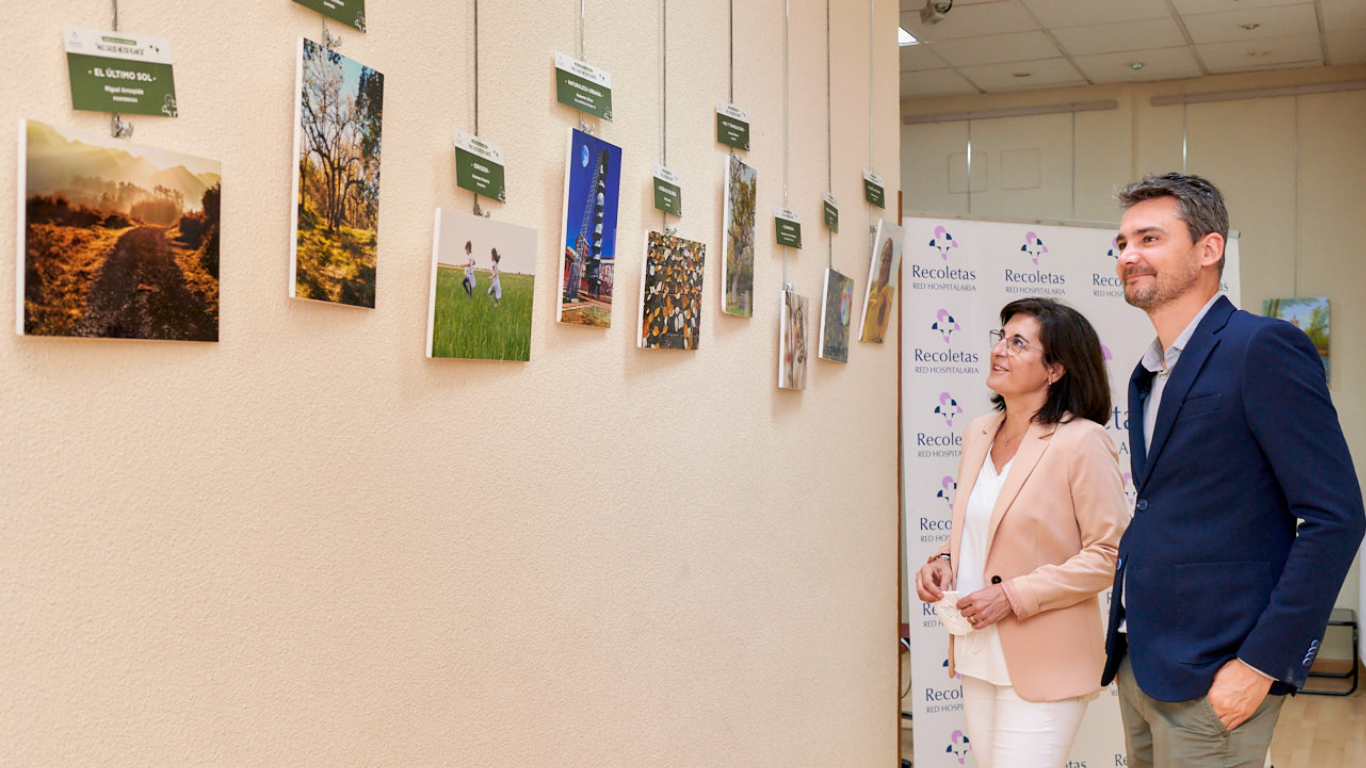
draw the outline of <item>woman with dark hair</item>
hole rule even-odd
[[[1110,394],[1100,342],[1091,324],[1078,311],[1050,299],[1026,298],[1009,303],[1001,310],[1002,329],[991,331],[989,386],[996,411],[971,421],[964,433],[949,542],[916,574],[916,590],[921,600],[934,603],[950,634],[949,675],[962,675],[964,712],[976,762],[981,768],[1064,767],[1088,701],[1096,695],[1105,658],[1098,593],[1111,585],[1120,537],[1129,522],[1116,449],[1104,426],[1110,416]]]

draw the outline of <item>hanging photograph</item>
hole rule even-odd
[[[1263,315],[1280,319],[1289,322],[1306,333],[1314,344],[1325,368],[1325,374],[1331,379],[1329,342],[1330,338],[1330,314],[1328,297],[1297,297],[1299,298],[1263,299]]]
[[[699,343],[705,245],[652,231],[646,233],[646,250],[642,273],[642,302],[637,343],[639,348],[697,350]]]
[[[527,361],[530,354],[537,230],[494,221],[482,216],[437,208],[435,219],[427,341],[427,357]]]
[[[904,228],[879,220],[870,266],[868,291],[864,302],[860,340],[882,343],[894,305],[895,293],[904,238]]]
[[[605,328],[610,326],[614,276],[617,212],[620,194],[621,148],[571,127],[566,162],[560,290],[557,318],[561,323]]]
[[[825,273],[822,307],[821,327],[819,339],[819,357],[823,359],[847,363],[854,290],[853,281],[832,268],[826,268]]]
[[[293,179],[294,226],[289,291],[292,297],[373,309],[375,302],[383,92],[384,75],[307,39],[300,40],[296,85],[295,164]]]
[[[18,257],[17,332],[24,335],[195,341],[218,341],[221,169],[220,162],[120,140],[101,133],[77,132],[28,119],[19,128],[19,198],[23,203]]]
[[[794,291],[784,290],[780,292],[780,332],[778,382],[779,388],[801,390],[805,389],[806,381],[807,344],[808,332],[807,320],[808,314],[808,300]]]
[[[727,181],[723,217],[725,232],[722,243],[724,289],[720,292],[723,313],[752,318],[753,308],[754,259],[757,172],[732,155],[727,162]]]

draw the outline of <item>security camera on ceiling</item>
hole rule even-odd
[[[943,20],[953,6],[953,0],[927,0],[925,7],[920,10],[920,18],[922,23],[931,25],[936,24]]]

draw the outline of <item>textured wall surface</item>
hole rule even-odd
[[[853,344],[848,365],[813,361],[806,393],[780,392],[774,387],[783,256],[772,244],[771,208],[783,204],[783,0],[735,3],[735,102],[751,112],[760,208],[754,319],[720,316],[718,302],[724,148],[714,142],[714,108],[729,86],[726,0],[676,0],[668,6],[668,162],[684,178],[681,235],[708,244],[700,352],[637,351],[634,340],[642,234],[661,220],[650,204],[649,166],[660,158],[659,4],[587,0],[586,59],[614,74],[616,120],[599,134],[625,148],[615,323],[604,333],[553,322],[566,133],[578,115],[554,102],[552,51],[576,52],[578,2],[486,1],[480,5],[480,134],[506,148],[509,203],[490,205],[495,219],[541,230],[530,364],[424,359],[433,206],[469,210],[471,194],[455,188],[452,129],[472,130],[471,3],[368,1],[368,35],[333,24],[347,54],[386,75],[377,309],[349,309],[287,299],[295,55],[298,36],[321,37],[321,17],[287,0],[242,4],[123,0],[119,29],[172,39],[181,118],[134,118],[135,141],[222,160],[224,177],[220,344],[0,338],[0,764],[18,766],[601,766],[886,765],[897,750],[897,593],[896,332],[885,345]],[[864,290],[870,258],[859,172],[872,160],[895,201],[899,163],[894,3],[878,1],[870,144],[869,2],[833,0],[834,190],[844,209],[832,261]],[[792,3],[790,205],[804,216],[806,249],[789,255],[788,280],[818,301],[828,239],[818,223],[826,173],[825,3]],[[59,0],[11,13],[0,61],[12,79],[0,93],[0,146],[15,147],[20,117],[103,132],[108,117],[70,111],[60,24],[109,28],[105,4]],[[15,152],[0,151],[0,242],[15,243]],[[13,327],[15,280],[0,280],[1,325]]]

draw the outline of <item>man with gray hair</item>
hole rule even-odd
[[[1119,232],[1117,269],[1128,303],[1145,311],[1158,334],[1131,377],[1128,398],[1132,472],[1137,493],[1133,520],[1122,539],[1116,568],[1102,685],[1117,678],[1130,768],[1261,768],[1268,749],[1284,694],[1302,687],[1318,650],[1330,611],[1366,529],[1361,489],[1329,395],[1323,363],[1308,336],[1290,324],[1237,310],[1219,291],[1229,219],[1221,192],[1203,177],[1174,174],[1146,177],[1118,193],[1124,212]]]

